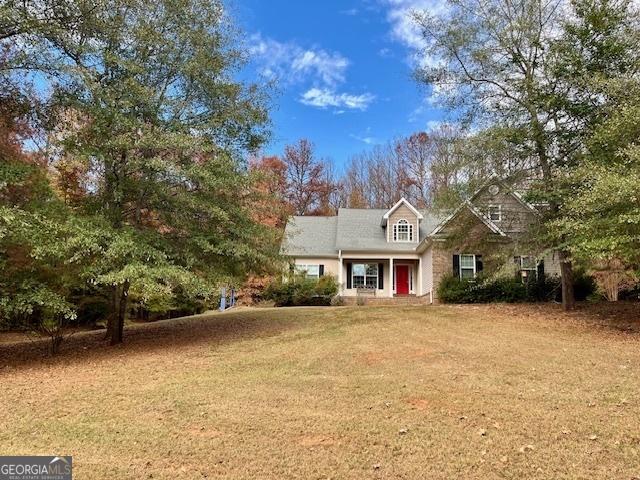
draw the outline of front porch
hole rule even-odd
[[[367,303],[380,303],[380,299],[396,299],[401,303],[415,302],[418,297],[422,297],[422,259],[417,255],[387,256],[366,256],[346,255],[339,258],[339,272],[338,281],[340,285],[340,295],[344,298],[357,298],[372,299]]]

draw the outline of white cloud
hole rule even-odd
[[[288,84],[301,82],[309,79],[322,82],[329,85],[335,85],[344,81],[346,69],[349,65],[349,60],[337,52],[328,52],[322,49],[315,48],[305,49],[294,43],[282,43],[270,38],[264,38],[259,34],[255,34],[250,39],[249,53],[259,65],[260,73],[270,79],[277,79]]]
[[[351,134],[350,133],[350,137],[362,142],[368,145],[371,145],[379,143],[378,139],[374,138],[375,137],[366,136],[362,137],[357,135]]]
[[[294,73],[309,74],[314,74],[321,78],[324,83],[329,84],[335,84],[344,82],[344,73],[350,62],[345,58],[338,54],[330,54],[322,50],[312,51],[314,50],[306,50],[295,57],[291,65],[292,69]]]
[[[409,49],[410,53],[409,58],[409,62],[413,65],[437,64],[438,60],[427,56],[424,51],[428,45],[413,17],[413,12],[425,11],[431,14],[437,15],[446,12],[448,8],[446,0],[381,0],[387,8],[387,20],[390,24],[391,28],[391,37]]]
[[[313,87],[301,95],[300,102],[306,105],[322,108],[332,107],[340,109],[347,108],[345,109],[359,110],[363,111],[367,109],[369,105],[376,97],[369,93],[357,95],[345,93],[338,93],[330,89]]]
[[[304,48],[292,42],[282,43],[270,38],[264,38],[259,34],[255,34],[250,39],[249,53],[257,64],[261,74],[268,78],[277,80],[283,85],[288,86],[300,84],[304,85],[305,91],[300,95],[299,100],[303,104],[317,108],[325,109],[330,107],[335,109],[334,114],[341,114],[348,110],[366,110],[376,96],[368,92],[357,94],[339,92],[338,87],[346,82],[346,71],[350,64],[349,60],[337,52],[331,52],[318,48]]]

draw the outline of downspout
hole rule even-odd
[[[338,280],[339,284],[339,291],[342,296],[343,293],[343,289],[344,291],[343,284],[343,265],[341,249],[340,248],[338,252],[339,264],[339,276]]]

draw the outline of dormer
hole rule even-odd
[[[404,198],[401,198],[396,204],[383,215],[381,223],[382,227],[386,229],[386,234],[387,242],[394,243],[420,243],[419,232],[420,222],[424,216]]]

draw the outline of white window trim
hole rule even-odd
[[[460,254],[459,257],[459,277],[462,281],[464,278],[462,272],[463,268],[462,263],[462,257],[469,257],[469,256],[473,258],[473,277],[471,278],[475,279],[477,275],[476,266],[476,255],[474,254]],[[465,266],[464,270],[469,270],[470,268]]]
[[[373,275],[366,275],[366,265],[376,265],[376,273],[375,277],[376,279],[375,290],[379,290],[378,285],[379,287],[379,278],[380,274],[379,267],[377,263],[353,263],[351,267],[351,285],[353,289],[362,288],[367,288],[367,277],[373,277]],[[357,275],[354,275],[354,265],[364,265],[365,267],[364,282],[364,286],[356,286],[355,284],[354,277]]]
[[[489,206],[488,204],[487,216],[491,222],[501,222],[502,220],[502,205],[500,204],[490,204]],[[495,221],[492,217],[491,210],[493,208],[497,208],[498,210],[498,219],[496,220]]]
[[[401,218],[395,223],[393,225],[392,237],[394,242],[399,243],[414,243],[414,225],[403,218]],[[407,240],[400,240],[398,237],[398,227],[401,225],[407,225]]]
[[[295,264],[295,269],[297,273],[304,273],[306,278],[320,279],[320,265],[318,264]],[[308,272],[308,268],[310,267],[316,267],[317,269],[317,274],[311,274],[311,276]]]
[[[519,255],[519,271],[520,277],[523,281],[525,277],[521,273],[525,271],[528,272],[533,272],[532,275],[537,279],[539,262],[535,256],[529,255]],[[532,258],[534,262],[533,268],[524,268],[524,258]],[[527,277],[530,275],[528,274],[525,276]]]

